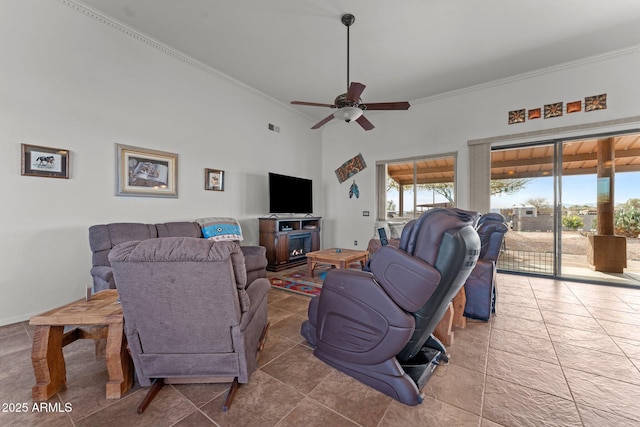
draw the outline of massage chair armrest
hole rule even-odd
[[[396,355],[404,346],[413,332],[415,325],[415,318],[401,309],[385,291],[378,284],[371,273],[345,269],[335,269],[328,272],[320,295],[309,304],[309,323],[314,322],[316,337],[311,337],[311,341],[316,341],[317,348],[347,362],[370,364],[381,363]]]
[[[394,301],[406,311],[413,312],[421,308],[431,296],[441,279],[440,273],[432,266],[418,258],[410,255],[402,250],[393,247],[385,246],[377,252],[371,263],[370,269],[378,282]]]

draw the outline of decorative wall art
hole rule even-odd
[[[33,176],[69,179],[69,151],[62,149],[38,146],[25,144],[21,144],[21,174],[24,176]]]
[[[162,151],[116,144],[117,183],[116,196],[178,197],[177,184],[177,167],[178,155]]]
[[[359,172],[366,168],[366,164],[360,152],[358,155],[347,161],[342,164],[335,172],[337,176],[339,182],[342,183],[349,178]]]
[[[353,198],[354,196],[357,198],[359,198],[360,193],[359,192],[359,188],[354,179],[353,182],[349,190],[349,198]]]
[[[567,103],[567,112],[568,114],[577,112],[581,112],[582,108],[582,104],[581,101],[573,101],[575,102],[571,102]]]
[[[608,95],[604,94],[593,96],[585,97],[585,112],[593,111],[607,108],[607,96]]]
[[[528,116],[529,120],[542,118],[541,117],[541,108],[534,108],[536,109],[532,109],[528,110]]]
[[[509,118],[509,124],[511,124],[520,123],[525,121],[525,109],[522,109],[518,110],[510,111],[508,116]]]
[[[563,114],[563,102],[557,102],[550,104],[544,105],[544,119],[552,118],[562,116]]]
[[[205,190],[224,191],[224,171],[215,169],[205,169]]]
[[[564,106],[564,102],[557,102],[544,105],[544,109],[538,108],[530,109],[526,111],[529,120],[537,119],[541,117],[543,109],[545,119],[563,116],[564,111],[569,114],[583,111],[582,107],[583,105],[581,101],[574,101],[566,103],[566,111]],[[584,112],[607,109],[607,94],[585,97],[584,102]],[[508,124],[525,123],[525,110],[521,109],[508,112]]]

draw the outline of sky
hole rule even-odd
[[[528,185],[515,194],[496,196],[491,196],[491,209],[511,208],[515,205],[525,205],[527,200],[535,198],[545,198],[549,205],[553,205],[553,181],[552,177],[533,178]],[[563,177],[562,186],[563,206],[584,205],[596,206],[597,178],[595,174],[592,175],[580,175]],[[614,195],[616,205],[623,203],[632,198],[640,199],[640,172],[625,172],[615,174]],[[418,191],[417,203],[438,203],[447,201],[444,197],[437,194],[433,195],[431,191]],[[398,192],[391,189],[387,194],[387,200],[393,200],[397,210],[398,198]],[[413,200],[413,193],[408,193],[409,200]]]
[[[596,205],[597,179],[595,175],[580,175],[563,177],[562,184],[562,202],[563,206],[582,205]],[[528,199],[537,198],[546,198],[549,205],[553,204],[553,181],[552,177],[535,178],[524,188],[515,194],[496,196],[491,196],[491,208],[507,208],[517,205],[523,205]],[[614,191],[615,204],[621,204],[632,198],[640,198],[640,172],[627,172],[615,174]]]

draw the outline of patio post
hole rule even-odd
[[[614,230],[614,189],[615,167],[615,138],[597,140],[597,227],[596,234],[589,237],[591,245],[588,261],[593,265],[596,271],[618,273],[622,273],[627,264],[626,259],[626,238],[622,236],[616,236]]]

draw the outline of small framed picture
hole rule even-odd
[[[69,179],[69,151],[62,149],[38,146],[25,144],[21,144],[21,174],[24,176],[33,176],[59,178]]]
[[[178,176],[178,154],[149,149],[116,144],[116,170],[117,176],[116,185],[116,196],[169,197],[178,198],[177,184]]]
[[[205,190],[224,191],[224,170],[210,169],[206,168],[205,171]]]

